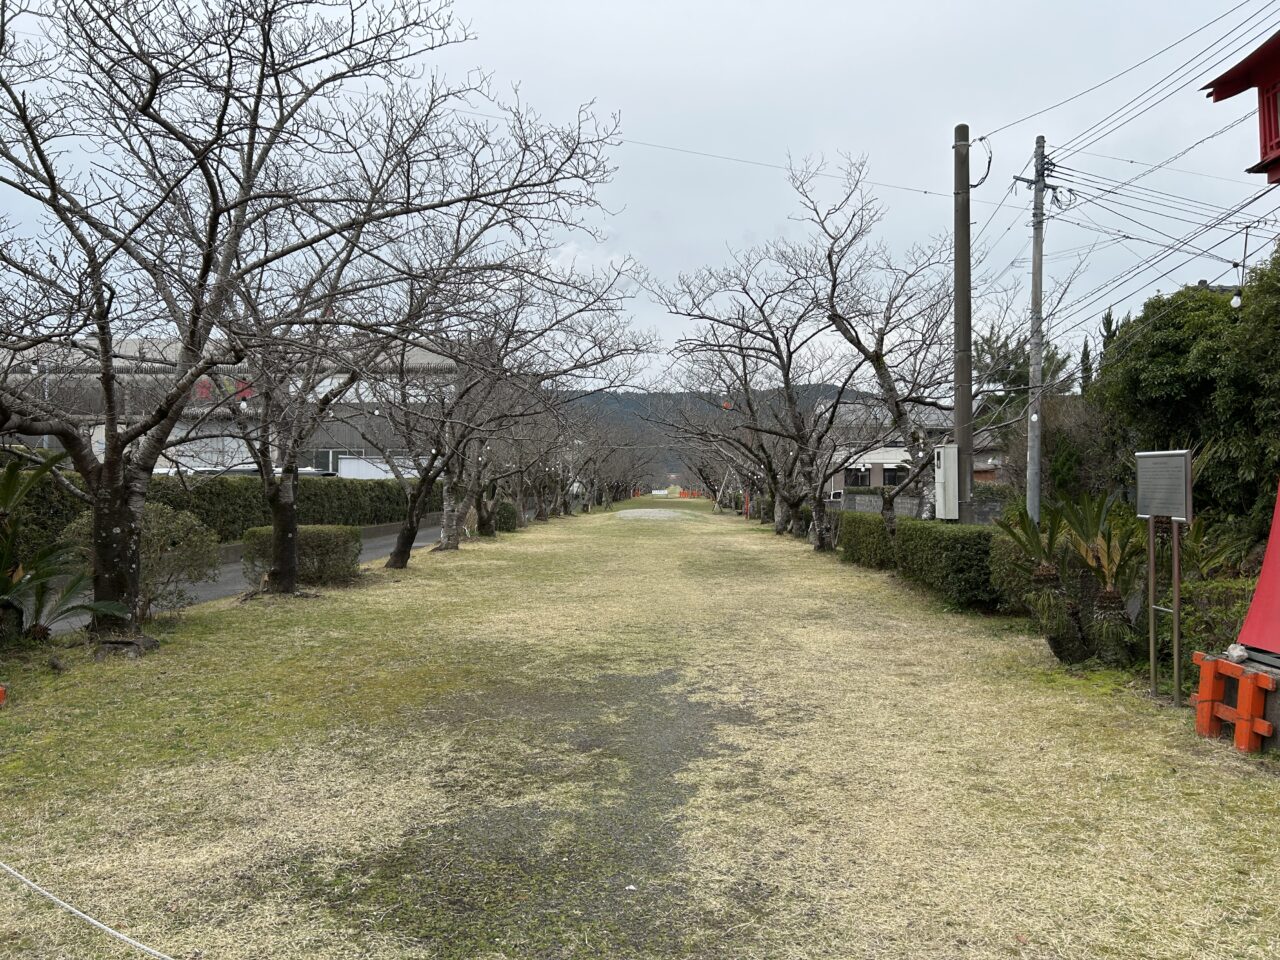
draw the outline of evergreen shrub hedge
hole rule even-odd
[[[359,527],[350,525],[300,525],[298,529],[298,582],[305,585],[318,586],[346,583],[355,579],[359,573],[359,559],[362,543]],[[243,537],[243,567],[246,580],[255,585],[261,582],[271,568],[272,529],[269,525],[245,529]]]
[[[896,521],[896,560],[899,571],[906,578],[936,590],[946,602],[955,607],[989,607],[996,599],[991,580],[990,557],[993,532],[991,527],[902,518]]]
[[[270,515],[259,477],[246,475],[186,478],[163,475],[152,478],[147,500],[191,513],[223,542],[239,541],[246,529],[270,523]],[[303,476],[299,478],[298,501],[299,522],[306,524],[335,524],[363,526],[397,522],[403,519],[406,505],[403,491],[396,481]],[[21,510],[25,542],[32,544],[51,543],[88,505],[48,479],[35,488]],[[424,510],[433,512],[441,510],[441,491],[438,483]]]
[[[894,567],[896,561],[893,542],[881,515],[848,511],[841,514],[837,546],[841,559],[863,566],[879,569],[888,569]]]
[[[989,560],[991,581],[997,608],[1000,612],[1014,614],[1029,613],[1024,599],[1033,589],[1030,569],[1022,550],[1007,534],[996,532],[992,534]]]

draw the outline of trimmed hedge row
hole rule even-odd
[[[359,560],[362,544],[359,527],[346,525],[299,525],[298,530],[298,583],[305,585],[318,586],[347,583],[359,576]],[[262,526],[245,529],[243,536],[243,566],[246,580],[251,584],[258,584],[271,568],[272,540],[272,527]]]
[[[880,514],[845,512],[841,516],[837,542],[837,547],[843,560],[876,569],[892,569],[896,563],[893,542],[889,535],[883,518]]]
[[[1002,532],[995,532],[992,537],[989,561],[992,587],[996,596],[996,607],[1001,613],[1024,614],[1028,612],[1025,599],[1033,590],[1031,574],[1022,551],[1010,537]]]
[[[240,540],[247,529],[270,523],[270,513],[263,493],[261,480],[255,476],[202,477],[184,482],[173,476],[156,476],[151,482],[147,500],[192,513],[223,542]],[[300,524],[330,524],[362,526],[396,522],[404,518],[406,498],[395,480],[371,480],[330,477],[300,477],[298,493],[298,515]],[[87,508],[85,504],[50,480],[38,485],[22,508],[25,540],[32,544],[46,544],[60,537],[65,527]],[[425,509],[430,513],[441,509],[441,492],[438,484]]]
[[[948,604],[959,607],[989,607],[999,598],[991,577],[991,556],[994,531],[989,527],[904,518],[896,519],[896,537],[890,538],[883,519],[879,514],[844,512],[837,544],[843,560],[878,569],[897,569],[903,577],[936,590]]]
[[[990,558],[993,532],[990,527],[903,518],[897,520],[896,549],[898,569],[904,577],[937,590],[947,602],[958,607],[989,607],[996,598],[991,581]]]

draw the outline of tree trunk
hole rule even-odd
[[[791,535],[797,538],[803,539],[807,538],[808,531],[804,524],[801,508],[803,501],[793,504],[788,504],[789,518],[789,531]]]
[[[298,580],[298,528],[295,481],[290,471],[286,470],[274,485],[268,497],[272,521],[272,561],[264,586],[265,592],[279,594],[292,594],[297,592]]]
[[[773,503],[774,511],[773,521],[775,534],[780,535],[786,532],[791,520],[789,508],[785,501],[779,496],[775,494]]]
[[[546,521],[550,518],[546,500],[546,492],[544,487],[539,486],[535,493],[536,501],[536,508],[534,520],[539,521]]]
[[[497,499],[496,490],[488,491],[494,495],[490,497],[482,487],[475,495],[474,502],[477,519],[476,528],[476,535],[482,537],[497,537],[496,519]]]
[[[882,503],[881,514],[890,538],[894,537],[896,533],[896,524],[895,503],[894,498],[882,495]]]
[[[809,532],[809,539],[815,551],[825,551],[831,549],[831,540],[827,527],[827,516],[826,501],[820,497],[812,497],[813,524]]]
[[[516,509],[517,517],[517,528],[526,528],[529,522],[526,510],[526,496],[522,474],[517,476],[515,487],[515,494],[513,500]]]
[[[433,550],[458,550],[460,545],[459,513],[454,480],[451,472],[446,471],[443,476],[442,505],[442,526],[441,539]]]
[[[142,508],[146,491],[122,478],[114,483],[102,478],[93,501],[93,594],[96,601],[121,603],[129,612],[123,616],[103,613],[93,614],[90,631],[101,642],[112,635],[140,634],[139,610]]]

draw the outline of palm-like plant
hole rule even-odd
[[[1044,507],[1042,524],[1037,524],[1023,506],[1012,524],[1000,518],[995,523],[1010,537],[1023,553],[1027,571],[1031,574],[1032,581],[1038,586],[1050,586],[1059,582],[1058,558],[1062,527],[1062,513],[1055,504]]]
[[[71,549],[63,543],[46,544],[24,560],[20,555],[21,523],[18,509],[37,484],[56,467],[65,455],[58,455],[45,460],[32,469],[24,469],[18,461],[10,461],[0,472],[0,619],[5,632],[23,634],[38,639],[46,638],[54,624],[81,613],[121,614],[125,612],[121,603],[81,600],[87,588],[87,577],[79,571],[79,565]]]
[[[1093,496],[1085,493],[1075,502],[1062,504],[1062,513],[1066,529],[1065,539],[1073,556],[1078,562],[1086,581],[1092,578],[1096,591],[1079,590],[1084,606],[1080,613],[1081,635],[1090,639],[1094,651],[1110,661],[1126,662],[1132,653],[1133,630],[1126,611],[1126,599],[1132,592],[1142,569],[1143,550],[1138,524],[1116,513],[1118,498],[1115,494]]]
[[[1096,578],[1103,594],[1119,598],[1123,608],[1123,595],[1130,592],[1140,570],[1142,547],[1137,525],[1116,516],[1114,508],[1119,498],[1114,494],[1093,496],[1085,493],[1075,502],[1063,503],[1060,509],[1066,528],[1066,541],[1069,548],[1079,560]]]

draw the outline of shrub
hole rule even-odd
[[[1018,500],[1018,493],[1011,484],[986,481],[978,481],[973,484],[972,495],[973,500],[979,502],[991,502],[1010,503]]]
[[[239,541],[247,528],[270,523],[270,515],[260,480],[257,476],[179,477],[162,475],[152,478],[146,500],[191,513],[222,542]],[[405,496],[397,481],[305,476],[298,479],[298,513],[301,524],[374,525],[401,521],[405,513]],[[27,553],[54,540],[85,508],[85,502],[45,477],[22,505],[23,541],[19,548]],[[437,484],[424,509],[429,512],[441,510],[441,487]],[[77,487],[79,479],[71,475],[67,479]]]
[[[842,560],[864,566],[879,569],[892,568],[895,564],[894,544],[889,534],[883,518],[880,514],[862,513],[847,510],[841,516],[837,545]]]
[[[1236,640],[1241,629],[1258,580],[1251,578],[1236,579],[1187,581],[1182,586],[1182,600],[1184,647],[1219,653]]]
[[[989,527],[902,518],[897,520],[896,545],[896,560],[898,568],[904,577],[938,591],[946,602],[957,607],[989,607],[995,599],[990,572],[990,556],[992,531]]]
[[[1030,612],[1025,599],[1034,589],[1030,566],[1026,560],[1024,552],[1012,538],[1005,534],[993,534],[989,561],[992,587],[999,612],[1023,614]]]
[[[800,530],[801,534],[807,534],[813,519],[813,511],[812,506],[806,503],[801,506],[797,512],[800,523]]]
[[[518,512],[515,504],[509,501],[501,500],[495,508],[495,527],[498,532],[514,532],[519,529]]]
[[[77,569],[78,559],[69,545],[51,536],[45,542],[33,545],[25,556],[22,549],[31,542],[24,539],[22,527],[25,503],[65,455],[59,453],[31,471],[15,460],[8,461],[0,472],[0,646],[22,639],[41,641],[47,639],[53,626],[68,617],[86,613],[123,617],[129,613],[124,606],[113,601],[87,601],[80,599],[89,589],[88,577]]]
[[[361,540],[359,527],[351,525],[298,525],[298,580],[300,584],[316,586],[346,583],[358,577]],[[272,557],[272,527],[252,527],[244,532],[243,568],[246,579],[252,584],[259,584],[270,569]]]
[[[191,584],[217,579],[220,561],[216,536],[191,513],[174,509],[161,503],[147,502],[144,506],[138,615],[145,620],[155,611],[177,609],[190,603],[194,598],[186,588]],[[92,535],[92,513],[86,511],[66,528],[65,537],[75,548],[87,567],[91,565]]]

